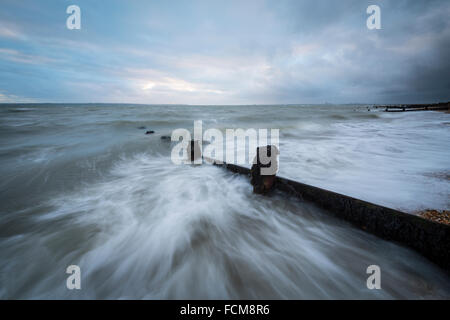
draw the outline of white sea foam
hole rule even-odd
[[[447,277],[423,258],[408,250],[369,235],[331,217],[312,206],[277,195],[267,198],[253,195],[245,177],[234,176],[219,168],[211,166],[172,166],[166,157],[155,158],[145,153],[129,159],[122,159],[112,169],[110,178],[106,181],[88,186],[78,192],[65,194],[52,200],[47,213],[34,218],[33,226],[25,237],[13,237],[1,245],[2,272],[9,275],[16,268],[21,270],[14,278],[3,278],[3,298],[263,298],[369,298],[448,297],[450,290]],[[383,291],[370,291],[365,287],[366,269],[369,264],[379,264],[383,271]],[[79,264],[82,274],[82,291],[70,291],[65,288],[65,268],[71,264]],[[12,262],[6,256],[14,256]],[[422,288],[425,281],[428,289]]]
[[[310,135],[308,139],[284,139],[280,157],[280,174],[298,180],[379,204],[411,212],[428,208],[444,210],[450,208],[450,182],[447,177],[450,170],[450,130],[444,123],[449,120],[450,116],[437,112],[420,113],[380,114],[381,119],[369,122],[340,122],[331,124],[328,128],[330,132],[318,136]]]

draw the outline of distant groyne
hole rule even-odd
[[[450,102],[441,102],[443,103],[427,104],[416,104],[394,105],[379,105],[373,106],[377,109],[384,109],[385,112],[399,112],[422,111],[450,111]]]

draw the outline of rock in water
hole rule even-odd
[[[257,149],[257,153],[253,162],[251,170],[251,183],[253,187],[253,192],[257,194],[267,194],[273,187],[275,183],[276,179],[276,174],[278,170],[278,159],[279,151],[277,147],[273,145],[269,145],[271,146],[259,147]]]
[[[147,136],[148,134],[152,134],[155,132],[152,130],[148,130],[150,131],[146,131]]]

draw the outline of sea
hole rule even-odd
[[[388,113],[369,105],[262,105],[226,106],[96,104],[1,104],[0,113],[0,299],[450,299],[450,275],[419,254],[401,245],[378,238],[309,203],[275,191],[266,196],[254,194],[248,178],[211,165],[174,164],[171,152],[178,142],[168,139],[175,129],[183,128],[192,131],[195,121],[202,121],[203,130],[216,129],[224,133],[229,129],[279,129],[279,176],[291,179],[413,214],[426,209],[448,210],[450,206],[450,114],[432,111]],[[380,289],[368,289],[368,267],[374,265],[380,268]],[[80,289],[70,289],[68,266],[79,266]]]

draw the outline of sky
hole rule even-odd
[[[450,101],[450,0],[243,0],[235,1],[133,0],[82,0],[0,0],[0,103],[18,102],[94,103],[193,104],[295,104],[350,103],[418,103]],[[68,30],[66,8],[75,4],[81,9],[81,30]],[[366,23],[369,14],[365,11],[369,5],[378,5],[381,10],[381,29],[368,30]]]

